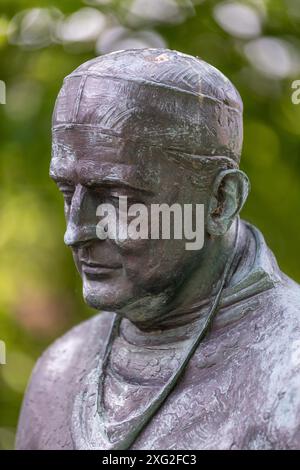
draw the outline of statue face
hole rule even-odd
[[[199,264],[204,248],[198,252],[185,250],[186,240],[143,239],[133,240],[100,240],[96,234],[96,228],[99,218],[96,214],[97,207],[103,203],[118,205],[119,196],[127,196],[128,204],[141,203],[148,207],[152,204],[196,203],[205,205],[209,196],[206,183],[200,186],[194,183],[195,173],[189,168],[167,159],[160,148],[147,148],[123,138],[105,138],[95,131],[80,126],[69,129],[55,130],[53,138],[53,154],[50,173],[64,196],[67,227],[65,242],[71,247],[77,268],[82,278],[84,299],[89,305],[98,309],[124,311],[129,318],[136,321],[135,315],[139,316],[131,306],[145,299],[146,307],[143,314],[149,316],[158,314],[161,307],[171,302],[181,285],[191,274],[195,266]],[[151,303],[149,298],[158,300]]]
[[[155,49],[118,51],[87,62],[67,76],[58,97],[53,115],[53,155],[50,173],[64,194],[67,225],[65,241],[72,249],[76,265],[82,277],[84,298],[91,307],[116,311],[137,322],[149,319],[182,304],[181,300],[193,296],[199,287],[204,285],[201,269],[210,272],[211,264],[210,248],[215,238],[224,235],[239,209],[240,177],[231,175],[226,183],[220,180],[221,191],[214,191],[213,184],[217,173],[222,169],[237,165],[242,143],[242,102],[234,87],[222,74],[205,62],[174,51]],[[202,204],[205,208],[205,229],[211,236],[205,235],[202,250],[186,250],[187,239],[152,239],[98,239],[96,230],[99,220],[97,209],[102,203],[117,205],[121,196],[126,196],[129,205],[141,203],[148,208],[163,204],[171,205]],[[206,277],[206,292],[211,287]],[[192,275],[197,267],[197,276]],[[191,155],[200,157],[192,160]]]

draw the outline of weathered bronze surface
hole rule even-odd
[[[53,150],[50,173],[64,195],[67,226],[64,242],[71,247],[77,268],[82,278],[84,299],[92,307],[103,312],[74,328],[52,345],[42,356],[35,367],[22,409],[17,438],[17,449],[273,449],[300,448],[300,287],[280,271],[260,232],[248,223],[239,220],[239,213],[247,197],[249,184],[247,176],[238,169],[242,145],[242,100],[231,82],[215,68],[196,58],[170,50],[146,49],[121,51],[100,57],[83,64],[66,78],[57,100],[53,117]],[[205,204],[205,241],[201,251],[185,250],[185,240],[144,239],[134,240],[99,240],[96,235],[96,207],[104,201],[113,201],[123,194],[131,201],[146,204]]]

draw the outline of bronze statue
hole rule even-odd
[[[76,266],[82,278],[84,300],[101,313],[74,328],[53,344],[42,356],[35,367],[22,409],[17,438],[17,449],[300,449],[300,287],[280,271],[260,232],[254,227],[238,218],[248,193],[248,178],[239,168],[242,145],[242,101],[234,86],[222,73],[202,60],[174,51],[158,49],[120,51],[96,58],[83,64],[66,78],[57,100],[53,117],[53,149],[50,174],[64,196],[67,227],[65,242],[72,250]],[[98,239],[96,232],[98,205],[104,201],[113,203],[122,196],[147,207],[153,204],[204,204],[204,247],[195,251],[185,250],[185,239]]]

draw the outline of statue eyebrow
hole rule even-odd
[[[103,186],[103,188],[120,188],[127,189],[135,191],[149,195],[154,195],[154,192],[147,188],[147,189],[139,185],[127,182],[123,180],[115,178],[106,177],[99,180],[96,179],[91,181],[91,180],[80,178],[78,182],[84,186],[91,188],[96,187]],[[60,183],[72,186],[76,184],[67,178],[63,176],[57,174],[53,172],[50,172],[50,176],[53,181],[58,184]]]
[[[107,177],[100,178],[102,179],[87,180],[80,178],[79,182],[83,185],[91,188],[103,186],[103,187],[118,188],[128,189],[150,195],[155,194],[150,189],[138,184],[126,181],[119,178]]]
[[[50,171],[49,175],[52,180],[56,183],[60,183],[70,185],[74,185],[74,182],[73,182],[69,179],[63,176],[61,176],[51,171]]]

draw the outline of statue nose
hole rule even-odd
[[[66,231],[64,237],[64,242],[67,246],[74,247],[92,240],[96,238],[96,227],[93,225],[88,225],[80,226],[70,223],[68,223]]]
[[[64,241],[67,246],[73,247],[97,238],[96,233],[96,220],[93,205],[85,188],[80,185],[78,185],[73,196],[67,220],[67,228],[64,237]]]

